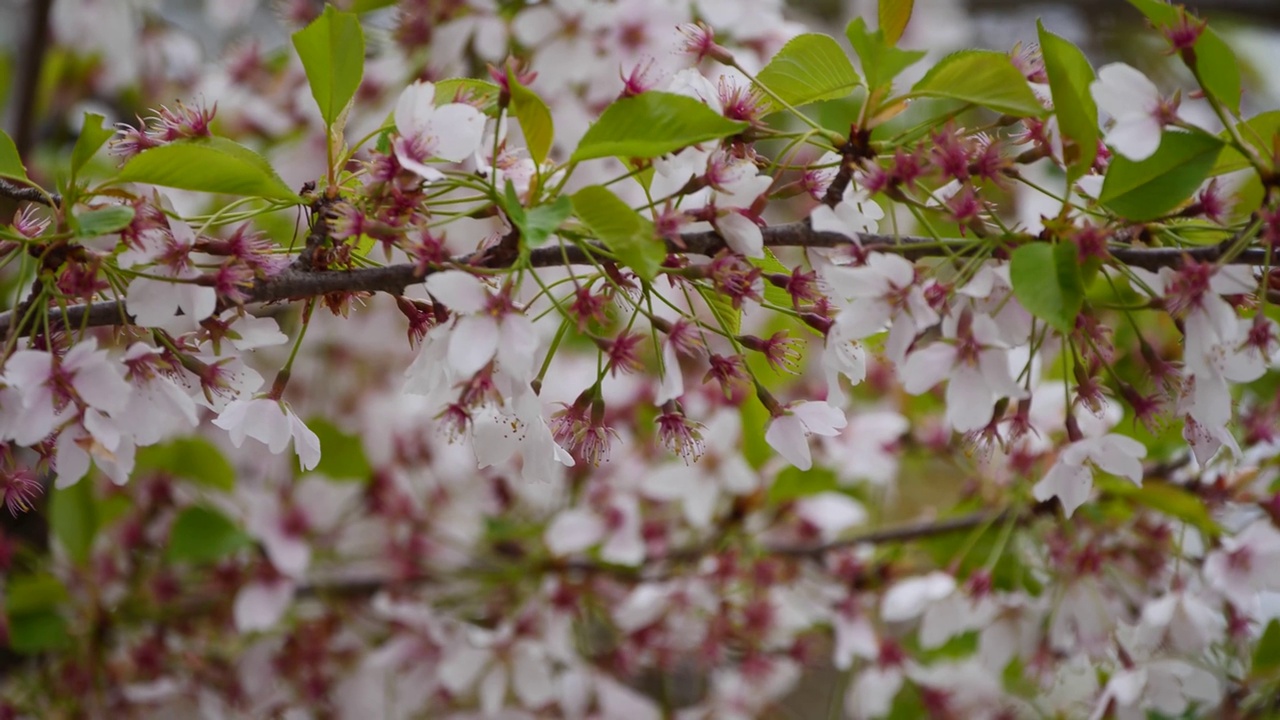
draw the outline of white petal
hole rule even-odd
[[[717,229],[729,247],[735,252],[750,258],[760,258],[764,256],[763,249],[763,237],[760,228],[752,220],[739,213],[731,212],[715,220]]]
[[[812,229],[816,232],[829,232],[839,234],[852,239],[860,244],[858,236],[845,221],[841,219],[834,209],[824,204],[820,204],[812,210],[809,217]]]
[[[846,426],[847,420],[843,412],[839,409],[821,401],[810,401],[800,403],[791,408],[791,412],[800,419],[808,433],[824,436],[833,436],[838,434],[838,430]]]
[[[946,343],[937,342],[918,349],[907,356],[904,366],[900,369],[899,376],[902,380],[904,389],[911,394],[920,394],[932,388],[950,374],[955,363],[956,353],[954,347]]]
[[[1042,502],[1056,496],[1062,505],[1064,514],[1067,518],[1071,517],[1075,510],[1087,500],[1092,489],[1092,474],[1088,467],[1064,463],[1060,459],[1046,475],[1046,476],[1033,487],[1033,497]]]
[[[434,153],[437,157],[454,162],[460,162],[473,154],[479,148],[483,134],[484,124],[484,115],[474,107],[460,103],[450,103],[436,109],[429,122],[426,132],[435,138]]]
[[[451,310],[461,313],[477,313],[487,306],[489,298],[487,288],[483,282],[469,273],[456,270],[449,270],[428,275],[425,284],[428,292]]]
[[[491,315],[467,315],[460,319],[449,341],[448,360],[451,367],[464,377],[472,376],[492,360],[501,340],[499,326]]]
[[[605,524],[596,514],[584,509],[572,508],[560,512],[544,532],[544,541],[549,551],[556,556],[563,556],[584,551],[601,540],[605,533]]]
[[[247,632],[267,630],[275,626],[287,609],[293,598],[294,592],[294,583],[284,580],[267,582],[253,581],[241,588],[234,601],[233,612],[236,628],[241,632]]]
[[[415,136],[419,134],[431,118],[434,111],[434,97],[435,89],[433,83],[422,81],[417,81],[404,89],[399,97],[395,111],[395,120],[397,129],[401,135],[410,136]]]
[[[1118,121],[1106,134],[1104,141],[1122,156],[1134,161],[1142,161],[1152,156],[1159,147],[1162,137],[1162,126],[1158,119],[1148,116],[1133,116]]]
[[[929,605],[951,594],[956,588],[956,581],[954,577],[944,572],[936,571],[923,576],[908,578],[897,583],[884,594],[881,604],[881,618],[887,622],[897,622],[913,619],[921,615]]]
[[[765,439],[782,457],[800,470],[808,470],[813,466],[806,433],[802,422],[799,417],[792,414],[787,414],[782,416],[774,418],[767,429]]]

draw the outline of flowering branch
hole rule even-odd
[[[258,281],[246,292],[249,303],[260,304],[302,299],[332,293],[385,293],[401,296],[407,287],[419,282],[436,270],[421,271],[409,263],[346,271],[308,271],[299,260],[283,273]],[[1228,243],[1190,248],[1124,246],[1110,248],[1110,256],[1120,263],[1149,270],[1177,266],[1187,260],[1258,266],[1266,264],[1265,248],[1252,247],[1223,260]],[[961,252],[972,241],[882,234],[861,234],[860,241],[864,249],[898,254],[908,259],[940,256],[944,247]],[[855,244],[853,240],[844,234],[814,230],[807,222],[795,222],[766,227],[762,232],[766,248],[832,248]],[[112,300],[49,310],[49,322],[69,327],[93,327],[133,324],[122,301]],[[593,256],[593,249],[605,250],[595,243],[563,247],[550,245],[530,252],[530,264],[535,267],[589,264],[604,258]],[[678,254],[712,256],[727,248],[724,240],[715,230],[682,234],[678,240],[667,240],[667,251]],[[481,252],[456,257],[449,266],[498,268],[510,265],[511,259]],[[7,333],[15,311],[0,313],[0,335]],[[0,194],[24,191],[18,188],[5,189],[0,180]]]

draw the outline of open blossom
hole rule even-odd
[[[237,399],[230,402],[212,423],[227,431],[234,446],[240,448],[247,436],[266,444],[271,453],[278,454],[284,451],[291,439],[303,470],[312,470],[319,463],[321,452],[318,436],[310,430],[285,402],[265,397],[260,397],[247,400]]]
[[[891,361],[899,364],[916,335],[939,322],[939,316],[925,297],[924,286],[916,280],[914,264],[900,256],[886,253],[870,253],[864,266],[823,265],[821,269],[822,277],[839,308],[832,331],[840,337],[859,340],[883,331],[887,325],[889,333],[885,349]]]
[[[453,270],[430,275],[426,282],[428,293],[461,316],[449,338],[447,357],[450,366],[462,377],[473,375],[496,357],[503,372],[512,378],[525,382],[531,380],[535,371],[535,353],[538,341],[532,322],[502,294],[491,294],[482,281],[467,273]]]
[[[130,387],[123,377],[120,366],[109,359],[106,351],[98,350],[96,339],[89,337],[76,344],[61,359],[41,350],[20,350],[12,354],[4,364],[4,382],[17,391],[21,398],[22,410],[9,425],[9,431],[15,441],[22,445],[34,444],[48,435],[64,420],[70,403],[77,402],[85,407],[109,414],[122,411],[129,401]]]
[[[1075,442],[1063,449],[1054,465],[1046,476],[1033,487],[1033,495],[1042,502],[1056,496],[1061,503],[1066,517],[1071,517],[1075,510],[1087,500],[1092,487],[1093,472],[1091,465],[1108,473],[1127,478],[1140,487],[1143,477],[1142,459],[1146,454],[1146,447],[1134,439],[1114,434],[1110,434],[1100,437],[1083,439]]]
[[[943,331],[948,340],[934,343],[914,351],[908,356],[900,371],[904,387],[909,393],[919,394],[929,389],[945,378],[948,382],[946,394],[946,420],[956,432],[968,432],[980,429],[992,420],[994,403],[1001,398],[1019,398],[1025,396],[1025,391],[1014,383],[1010,370],[1007,347],[1001,339],[999,329],[989,316],[965,312],[960,317],[948,316],[943,324]]]
[[[847,421],[842,411],[822,401],[807,401],[790,406],[772,419],[766,432],[765,439],[776,451],[800,470],[808,470],[813,466],[808,441],[809,435],[834,436],[845,426]]]
[[[1104,138],[1105,142],[1126,158],[1136,161],[1146,160],[1159,148],[1164,125],[1177,118],[1176,105],[1165,101],[1154,84],[1138,70],[1124,63],[1112,63],[1099,68],[1097,79],[1089,87],[1100,109],[1111,116],[1115,122]]]
[[[518,454],[522,458],[521,475],[527,481],[548,482],[555,477],[559,466],[572,467],[575,463],[571,454],[557,443],[543,415],[542,403],[526,384],[500,406],[486,405],[473,415],[472,431],[473,447],[478,465],[482,468],[504,463]]]
[[[460,162],[469,157],[479,148],[484,128],[484,116],[475,107],[462,103],[451,103],[435,107],[435,86],[428,82],[418,81],[406,88],[401,94],[395,110],[395,122],[399,136],[393,143],[395,154],[401,165],[430,182],[444,178],[440,171],[425,164],[428,159],[437,158],[453,162]]]

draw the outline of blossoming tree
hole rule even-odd
[[[234,43],[220,64],[200,65],[192,39],[119,3],[58,0],[44,74],[90,105],[72,134],[0,139],[0,196],[17,205],[0,233],[5,303],[0,319],[0,491],[11,514],[0,531],[0,717],[752,718],[794,713],[848,718],[1271,717],[1280,685],[1280,396],[1277,391],[1280,218],[1280,110],[1258,113],[1230,44],[1199,17],[1157,0],[1130,0],[1181,71],[1178,87],[1122,63],[1095,68],[1078,48],[1046,26],[1012,53],[971,49],[935,58],[899,46],[914,21],[910,0],[881,0],[877,24],[856,19],[836,38],[784,21],[780,2],[699,0],[377,2],[281,3],[290,44]],[[256,3],[210,3],[209,21],[223,32],[247,22]],[[113,127],[105,115],[152,106]]]

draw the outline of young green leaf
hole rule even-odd
[[[1233,52],[1223,39],[1211,28],[1205,27],[1191,49],[1191,53],[1183,56],[1184,60],[1190,59],[1195,63],[1193,68],[1202,80],[1204,90],[1226,105],[1235,114],[1239,115],[1241,95],[1241,74],[1238,62]],[[1130,4],[1143,13],[1159,31],[1164,32],[1184,22],[1195,23],[1203,22],[1180,6],[1175,6],[1161,0],[1129,0]]]
[[[860,84],[860,79],[847,56],[836,41],[827,35],[809,33],[800,35],[787,42],[783,47],[757,75],[758,82],[770,90],[785,102],[794,107],[817,101],[844,97]]]
[[[511,110],[519,123],[527,144],[531,158],[540,166],[545,160],[551,148],[554,136],[554,127],[550,110],[541,98],[519,82],[511,68],[507,67],[507,74],[511,97]]]
[[[20,157],[15,144],[11,137],[0,129],[0,177],[6,177],[29,182],[24,165]]]
[[[1239,63],[1230,46],[1211,28],[1205,28],[1193,48],[1197,73],[1199,74],[1204,90],[1222,103],[1236,115],[1240,114],[1240,105],[1242,94],[1242,81]]]
[[[1280,110],[1272,110],[1260,114],[1248,120],[1236,124],[1236,132],[1263,157],[1269,157],[1273,151],[1272,144],[1280,138]],[[1248,168],[1252,165],[1248,159],[1232,146],[1226,145],[1223,150],[1210,174],[1214,176]],[[1230,136],[1225,129],[1218,136],[1226,142]]]
[[[365,453],[361,439],[357,436],[344,432],[328,419],[323,417],[313,417],[305,423],[318,437],[324,452],[318,465],[314,468],[314,472],[324,475],[334,480],[365,482],[371,478],[373,472]]]
[[[523,224],[521,228],[525,246],[530,248],[541,246],[558,229],[561,224],[572,212],[571,202],[567,196],[561,195],[552,202],[527,209],[524,214]]]
[[[193,191],[258,197],[296,204],[303,202],[284,182],[264,158],[241,145],[220,136],[178,141],[146,150],[128,161],[117,177],[119,181],[144,183]]]
[[[187,479],[207,488],[227,492],[233,491],[235,484],[235,470],[215,445],[206,439],[198,437],[188,437],[171,440],[165,443],[139,448],[136,460],[136,473],[161,471],[173,476]]]
[[[77,237],[91,238],[110,233],[118,232],[128,226],[133,219],[135,214],[134,207],[127,205],[116,205],[87,211],[73,216],[76,227],[76,233]]]
[[[57,488],[53,490],[50,498],[49,521],[51,530],[66,551],[69,558],[78,565],[84,565],[88,561],[91,547],[99,527],[92,489],[92,483],[83,481],[66,488]]]
[[[292,37],[293,44],[302,62],[312,93],[327,127],[332,126],[354,96],[362,78],[364,61],[364,37],[357,14],[336,11],[331,5],[327,5],[323,13],[305,28],[294,33]]]
[[[9,648],[19,654],[30,655],[69,648],[71,641],[66,622],[58,612],[50,609],[21,614],[10,613],[8,624],[9,628]]]
[[[845,35],[859,57],[867,86],[872,89],[888,85],[904,70],[922,59],[927,54],[922,51],[907,51],[896,48],[886,41],[882,29],[871,33],[862,17],[857,17],[846,26]]]
[[[992,51],[978,50],[967,50],[954,53],[944,58],[927,73],[911,90],[910,96],[952,98],[984,106],[1005,114],[1021,117],[1042,117],[1046,111],[1031,89],[1025,78],[1006,54]]]
[[[626,158],[654,158],[697,143],[729,137],[745,130],[749,123],[729,120],[697,100],[683,95],[650,91],[636,96],[620,99],[609,106],[595,123],[587,130],[572,157],[576,161],[615,156]]]
[[[1064,155],[1069,168],[1068,183],[1086,174],[1096,158],[1099,135],[1097,108],[1089,88],[1095,77],[1094,71],[1081,50],[1069,41],[1048,31],[1038,22],[1039,40],[1059,128],[1064,140]]]
[[[1015,297],[1026,310],[1063,334],[1068,333],[1075,327],[1076,317],[1083,306],[1084,296],[1077,247],[1071,242],[1052,244],[1036,242],[1021,246],[1013,252],[1010,265],[1010,277]]]
[[[233,522],[220,512],[199,505],[187,507],[179,514],[171,526],[166,558],[172,562],[211,563],[252,543],[252,539]]]
[[[1165,215],[1191,196],[1209,174],[1222,150],[1223,142],[1215,137],[1204,133],[1165,132],[1158,150],[1148,159],[1136,162],[1118,155],[1114,157],[1106,175],[1098,201],[1122,217],[1137,221],[1151,220]]]
[[[772,506],[825,492],[838,490],[839,482],[835,472],[828,468],[816,467],[806,472],[792,466],[788,466],[779,472],[773,484],[768,487],[767,499]]]
[[[483,111],[488,112],[495,106],[501,89],[494,83],[473,78],[451,78],[435,82],[435,94],[434,101],[437,106],[466,100]]]
[[[99,114],[85,112],[80,133],[73,149],[71,159],[71,171],[73,176],[78,174],[83,167],[115,133],[114,128],[102,126],[105,117]]]
[[[625,265],[646,281],[651,281],[656,275],[667,254],[665,243],[656,236],[652,222],[635,211],[608,189],[602,186],[595,185],[584,188],[572,196],[573,211],[601,242]]]
[[[1251,676],[1256,677],[1266,677],[1275,673],[1280,667],[1280,619],[1272,619],[1267,625],[1254,650],[1252,659]]]
[[[10,576],[5,589],[5,610],[11,615],[22,615],[46,610],[68,600],[67,589],[63,582],[54,575],[45,573]]]
[[[895,45],[902,35],[910,19],[913,8],[913,0],[879,0],[878,15],[879,26],[886,42],[890,45]]]

